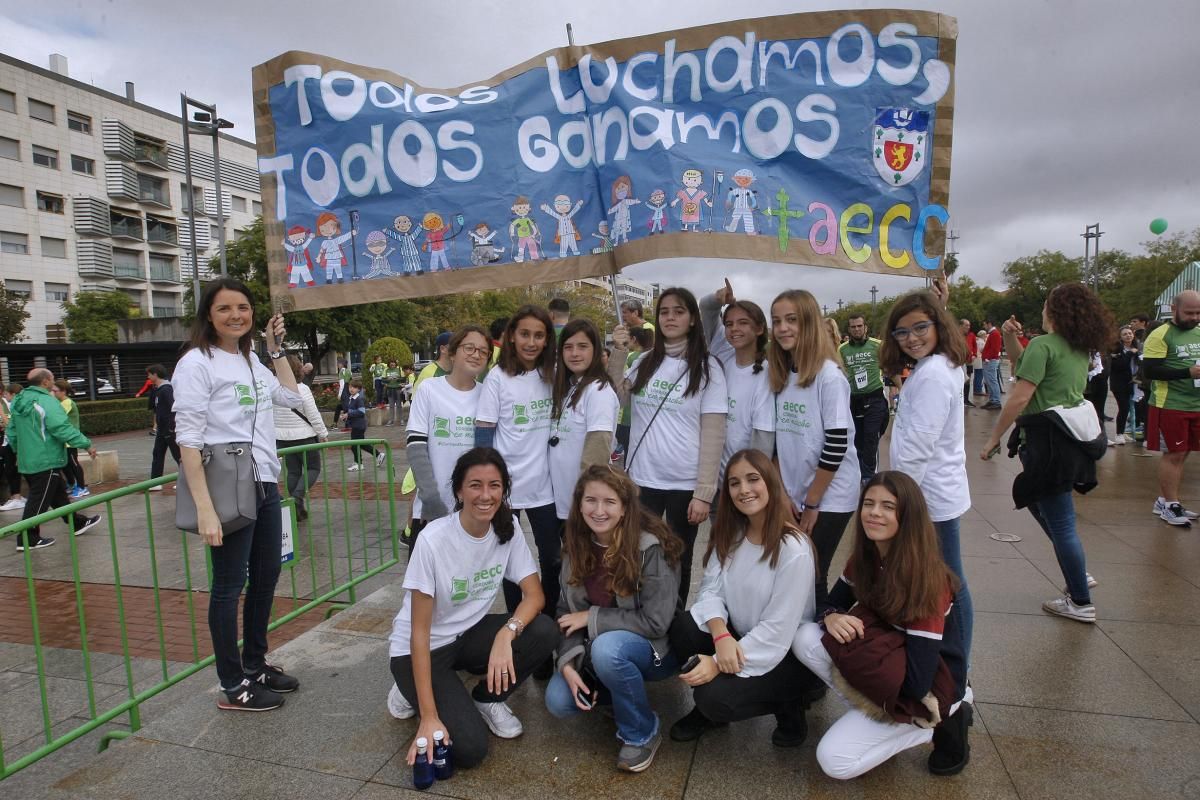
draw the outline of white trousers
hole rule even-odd
[[[862,775],[904,750],[928,743],[932,740],[933,730],[907,723],[881,722],[872,719],[846,701],[849,710],[831,726],[822,738],[817,748],[817,760],[823,771],[832,778],[844,780]],[[821,641],[824,632],[818,623],[810,622],[801,625],[793,641],[792,653],[807,667],[832,688],[832,662]],[[959,708],[957,703],[951,708],[951,714]]]

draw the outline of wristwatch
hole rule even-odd
[[[269,358],[273,360],[277,360],[285,357],[287,353],[285,349],[281,348],[280,350],[276,351],[268,351]]]
[[[514,636],[519,636],[525,627],[523,622],[518,617],[512,616],[505,625],[505,627],[514,633]]]

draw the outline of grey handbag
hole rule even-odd
[[[258,475],[253,461],[252,446],[248,441],[204,446],[200,452],[208,491],[224,532],[230,533],[254,523],[257,517],[258,501]],[[181,469],[179,473],[176,501],[176,524],[179,529],[194,533],[198,532],[198,512],[186,479],[186,473]]]

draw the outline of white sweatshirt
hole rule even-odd
[[[277,482],[281,470],[276,451],[276,433],[273,406],[299,408],[302,403],[301,395],[282,386],[252,352],[248,359],[215,347],[207,351],[191,349],[178,361],[172,380],[175,392],[176,440],[179,445],[199,450],[207,444],[252,441],[255,464],[262,482]]]

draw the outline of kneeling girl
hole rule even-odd
[[[539,613],[544,602],[536,566],[509,506],[510,479],[504,460],[491,448],[474,448],[458,459],[451,480],[456,512],[429,523],[414,546],[404,579],[406,594],[390,638],[391,671],[402,696],[414,699],[421,719],[408,755],[410,765],[415,761],[417,736],[433,742],[435,731],[443,731],[455,748],[456,765],[466,768],[479,764],[488,753],[487,730],[502,738],[516,738],[524,729],[504,701],[537,665],[548,659],[560,638],[551,618]],[[504,579],[519,585],[523,597],[511,615],[488,613]],[[456,675],[458,669],[486,676],[469,692]]]
[[[557,671],[546,690],[546,707],[559,718],[591,710],[603,694],[611,699],[620,747],[617,768],[638,773],[649,766],[661,741],[660,723],[647,698],[645,683],[673,676],[678,666],[668,649],[668,633],[676,607],[683,543],[663,522],[640,505],[636,486],[625,474],[607,466],[594,465],[583,471],[577,484],[565,528],[558,621],[565,638],[557,656]]]

